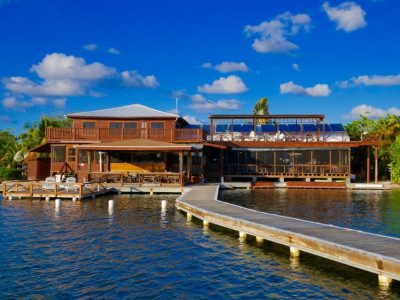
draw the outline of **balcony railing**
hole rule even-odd
[[[46,140],[49,141],[117,141],[141,138],[169,142],[202,142],[206,137],[202,129],[154,129],[150,128],[144,129],[116,128],[46,128]]]

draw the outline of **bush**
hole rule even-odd
[[[0,181],[11,180],[15,180],[22,179],[23,170],[21,169],[12,168],[0,167]]]

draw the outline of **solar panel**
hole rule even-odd
[[[277,130],[276,126],[272,124],[264,124],[260,126],[262,127],[261,128],[262,132],[268,132],[273,133],[271,132],[276,132]]]
[[[315,124],[303,124],[303,128],[304,132],[316,132],[317,130],[317,128]]]
[[[342,124],[337,123],[335,124],[330,124],[330,126],[332,129],[332,131],[337,132],[345,132],[345,130]]]
[[[287,125],[288,127],[288,132],[300,132],[301,130],[301,126],[298,124],[289,124]]]
[[[244,124],[242,127],[243,132],[250,132],[254,130],[254,126],[249,124]]]
[[[262,132],[262,129],[261,125],[256,125],[256,132],[258,133]]]
[[[287,124],[280,124],[279,123],[278,128],[281,132],[287,132],[289,131],[288,128]]]
[[[228,131],[228,126],[230,125],[224,124],[217,124],[216,127],[216,132],[224,132]]]
[[[202,129],[203,127],[203,131],[208,132],[206,133],[210,133],[210,125],[203,125]]]
[[[233,124],[233,126],[232,131],[235,132],[242,132],[242,125],[240,124]]]

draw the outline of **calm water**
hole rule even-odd
[[[199,222],[187,223],[185,216],[174,209],[174,196],[114,196],[79,202],[63,201],[60,212],[55,211],[54,202],[19,200],[12,201],[0,200],[0,298],[93,298],[97,297],[118,299],[125,298],[177,298],[181,299],[232,298],[254,299],[259,298],[310,299],[332,298],[347,299],[394,299],[400,296],[400,289],[397,284],[389,291],[381,291],[377,286],[376,276],[308,255],[303,255],[300,263],[290,262],[287,248],[267,243],[262,247],[256,246],[254,242],[241,243],[234,232],[212,229],[204,232]],[[345,192],[305,192],[287,193],[264,191],[228,191],[221,193],[221,198],[247,206],[309,219],[399,236],[399,193],[349,194]],[[162,199],[168,199],[168,208],[166,213],[161,212],[160,203]],[[111,197],[116,201],[113,213],[108,212],[108,201]],[[287,204],[293,204],[289,210]]]

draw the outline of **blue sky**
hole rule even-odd
[[[400,4],[397,0],[317,1],[115,1],[84,1],[0,0],[0,76],[1,80],[0,129],[10,128],[19,134],[24,123],[36,120],[41,114],[54,115],[105,108],[134,103],[141,103],[161,110],[172,111],[175,106],[174,96],[179,98],[179,113],[193,121],[207,122],[209,113],[251,113],[254,103],[261,97],[269,97],[271,113],[325,113],[329,122],[347,122],[362,113],[377,117],[387,113],[400,114],[400,40]]]

